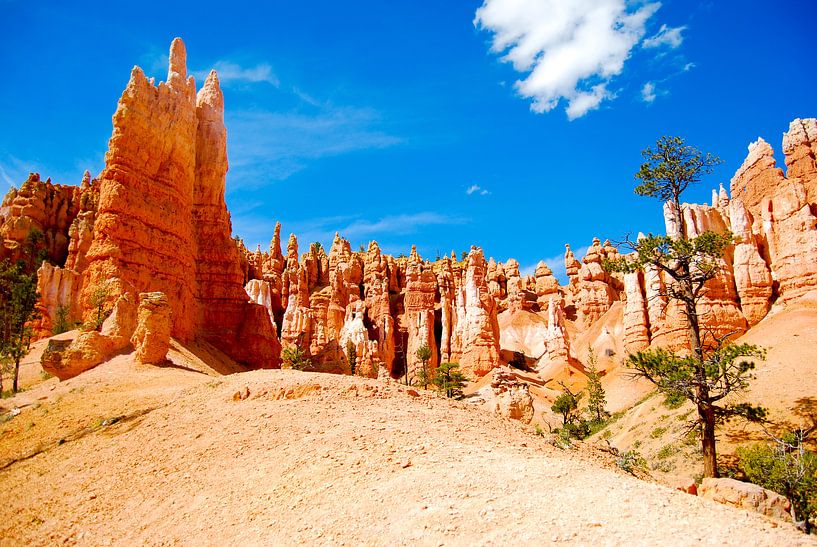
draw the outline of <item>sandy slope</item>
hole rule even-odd
[[[394,383],[288,371],[258,371],[219,378],[174,368],[133,367],[126,355],[57,387],[53,379],[19,396],[35,401],[0,427],[0,544],[104,543],[195,544],[249,543],[386,544],[538,544],[558,541],[610,544],[672,543],[791,544],[809,540],[785,526],[630,477],[591,453],[558,450],[520,424],[501,420],[469,406],[423,393],[416,396]],[[233,394],[249,387],[249,398],[236,400]]]
[[[773,422],[791,428],[808,424],[811,419],[817,419],[817,299],[806,298],[796,304],[778,308],[743,336],[739,341],[757,344],[767,349],[766,360],[756,362],[756,368],[748,390],[733,401],[760,404],[768,409]],[[656,394],[626,412],[624,417],[609,427],[610,442],[622,451],[636,449],[647,459],[654,471],[663,472],[677,476],[693,476],[701,472],[700,445],[696,438],[687,435],[689,421],[695,417],[693,406],[688,403],[676,409],[670,409],[663,404],[664,396]],[[719,465],[728,466],[735,462],[734,452],[738,445],[769,440],[758,427],[736,420],[718,429]]]

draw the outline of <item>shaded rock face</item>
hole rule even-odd
[[[81,187],[53,184],[50,179],[42,181],[38,173],[31,173],[18,189],[11,189],[0,206],[0,260],[7,259],[14,261],[24,258],[34,260],[32,271],[38,266],[40,260],[45,259],[55,265],[64,266],[69,253],[70,227],[82,209],[81,203],[93,200],[90,184],[90,176],[87,172]]]

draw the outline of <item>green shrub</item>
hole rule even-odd
[[[800,527],[808,534],[814,526],[814,516],[817,511],[817,454],[805,450],[802,439],[798,439],[790,434],[779,440],[776,446],[760,444],[739,448],[737,452],[740,459],[738,465],[749,481],[787,497],[791,503]]]
[[[666,459],[672,456],[677,453],[679,449],[673,444],[668,444],[663,446],[656,455],[656,459]]]
[[[296,370],[303,371],[309,369],[312,365],[311,360],[307,357],[305,352],[298,346],[291,346],[281,350],[282,368],[290,368]]]
[[[667,393],[663,402],[664,406],[670,409],[676,409],[681,407],[687,399],[683,395],[676,393]]]
[[[632,475],[636,469],[646,469],[646,462],[639,452],[631,450],[620,455],[616,462],[619,468]]]

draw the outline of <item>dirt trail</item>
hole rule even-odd
[[[0,458],[6,460],[25,451],[40,437],[52,438],[85,427],[85,433],[0,470],[0,544],[135,544],[307,543],[312,544],[538,544],[561,541],[591,544],[796,544],[810,541],[787,526],[627,476],[591,453],[557,449],[518,423],[505,421],[466,405],[422,393],[415,397],[398,384],[290,371],[258,371],[217,378],[176,369],[137,369],[123,356],[75,379],[69,389],[42,384],[38,403],[24,408],[21,414],[0,425]],[[249,398],[236,400],[233,394],[249,387]]]

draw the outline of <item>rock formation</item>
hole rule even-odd
[[[647,348],[650,342],[649,322],[644,283],[644,272],[638,271],[624,274],[624,289],[626,300],[623,318],[624,328],[624,347],[630,353]]]
[[[791,511],[791,504],[788,499],[777,493],[748,482],[744,482],[729,478],[704,478],[702,482],[697,489],[698,496],[724,504],[760,513],[766,516],[789,522],[792,522]]]
[[[461,327],[462,337],[462,354],[460,360],[460,367],[464,374],[472,378],[482,376],[499,364],[499,342],[500,336],[497,315],[497,306],[494,297],[489,293],[487,283],[487,264],[481,249],[472,246],[468,259],[464,282],[457,299],[462,299],[463,318]]]
[[[38,173],[31,173],[18,189],[12,188],[5,197],[0,208],[0,260],[7,259],[14,261],[24,258],[32,264],[32,271],[39,265],[33,263],[45,259],[56,265],[64,264],[68,255],[69,243],[69,228],[80,210],[80,203],[84,194],[83,188],[53,184],[50,179],[42,181]]]
[[[813,208],[816,183],[813,130],[814,124],[813,120],[795,120],[784,137],[784,150],[790,171],[788,179],[776,165],[771,146],[761,139],[750,145],[747,158],[732,179],[732,196],[741,200],[746,210],[746,221],[750,222],[752,233],[763,249],[763,256],[769,265],[780,299],[791,301],[814,289],[817,278],[817,220]]]
[[[170,342],[170,335],[172,327],[172,311],[166,296],[160,292],[139,294],[138,320],[131,339],[135,352],[136,361],[143,364],[161,364],[165,362]]]
[[[433,373],[438,364],[438,358],[437,345],[434,337],[436,278],[429,264],[424,264],[413,247],[406,270],[406,286],[404,300],[404,306],[405,314],[402,319],[401,326],[407,333],[406,364],[409,377],[417,377],[422,363],[416,352],[421,348],[428,348],[431,352],[431,358],[426,364],[429,373]]]
[[[169,334],[184,343],[201,338],[249,368],[279,366],[280,345],[298,345],[321,371],[349,372],[348,353],[354,348],[358,374],[416,378],[420,364],[416,351],[425,345],[431,350],[430,371],[443,362],[456,362],[472,379],[482,376],[520,352],[539,368],[552,362],[571,364],[571,338],[589,331],[622,300],[623,346],[630,352],[656,344],[682,349],[687,343],[683,310],[666,296],[672,280],[654,268],[622,275],[606,272],[603,261],[619,256],[616,247],[596,237],[580,262],[567,245],[564,260],[568,282],[563,288],[544,261],[537,264],[533,277],[521,275],[518,260],[488,261],[476,246],[460,261],[455,254],[427,262],[413,247],[409,256],[386,256],[375,241],[353,253],[350,243],[337,233],[327,254],[319,242],[300,252],[294,233],[282,253],[281,224],[276,224],[268,251],[249,250],[240,239],[234,239],[224,196],[228,165],[223,95],[216,72],[210,72],[197,94],[193,77],[187,75],[185,45],[178,39],[171,45],[167,81],[156,84],[135,66],[117,108],[104,169],[96,180],[86,173],[79,187],[55,185],[33,173],[18,189],[11,189],[0,207],[0,259],[28,258],[38,273],[41,318],[33,324],[37,336],[47,336],[55,327],[95,318],[98,311],[114,310],[107,328],[82,334],[64,352],[52,351],[48,357],[70,375],[130,343],[129,308],[137,294],[162,293],[164,299],[154,315],[169,325]],[[782,138],[787,174],[776,166],[771,146],[759,138],[732,179],[730,189],[713,190],[711,205],[683,204],[678,212],[665,205],[666,234],[693,238],[707,230],[734,233],[735,242],[719,263],[719,276],[708,282],[698,308],[705,331],[713,338],[740,333],[764,319],[775,301],[787,305],[817,288],[817,120],[796,119]],[[157,351],[138,349],[146,363],[159,360],[164,341]],[[151,347],[145,334],[133,339],[140,348]]]
[[[583,260],[581,266],[577,268],[578,263],[569,247],[567,247],[565,258],[566,269],[570,279],[570,285],[577,311],[577,320],[584,328],[588,327],[608,311],[614,302],[619,299],[620,282],[603,269],[602,263],[604,259],[616,259],[616,250],[608,244],[603,246],[598,238],[594,238],[593,242]]]
[[[253,367],[272,367],[278,364],[279,342],[266,310],[248,301],[243,282],[239,253],[231,236],[231,224],[224,200],[227,167],[226,132],[223,122],[223,99],[216,74],[211,72],[197,96],[193,77],[187,77],[185,45],[177,38],[171,46],[168,80],[155,86],[136,66],[114,116],[114,129],[106,156],[106,166],[99,178],[99,203],[93,226],[93,239],[85,257],[89,263],[83,274],[83,299],[104,280],[111,282],[113,296],[127,292],[163,292],[173,312],[172,335],[186,342],[200,336],[237,360]]]
[[[129,292],[119,296],[113,306],[112,312],[103,323],[100,331],[93,330],[80,332],[69,344],[52,340],[41,358],[41,365],[45,371],[57,377],[61,380],[66,380],[95,367],[128,347],[136,325],[136,300]]]

